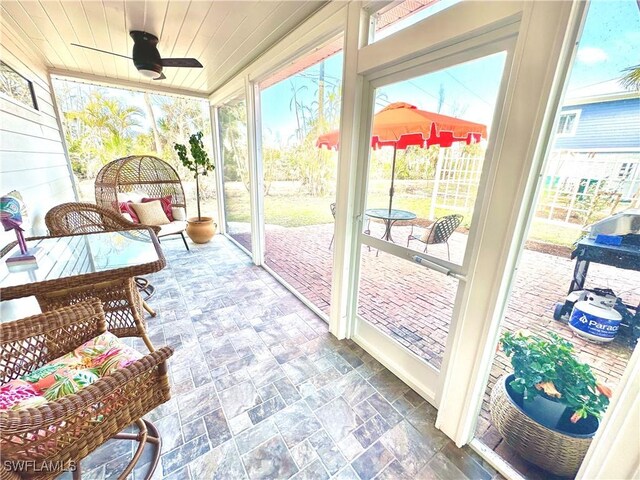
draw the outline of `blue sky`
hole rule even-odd
[[[404,101],[430,111],[437,111],[440,86],[444,88],[444,102],[440,113],[457,116],[470,120],[490,125],[506,55],[500,53],[407,81],[383,87],[379,93],[385,95],[377,101],[375,110],[379,111],[387,102]],[[640,43],[640,12],[635,0],[593,0],[590,5],[567,89],[568,96],[577,89],[618,78],[624,68],[640,63],[640,57],[637,47]],[[307,87],[299,93],[307,104],[316,98],[318,67],[314,66],[293,77],[262,91],[263,128],[269,129],[264,138],[265,143],[285,142],[293,135],[296,123],[294,113],[290,108],[292,81],[296,88]],[[338,54],[326,61],[325,74],[338,84],[342,69],[342,55]],[[444,0],[404,22],[405,26],[454,4],[458,0]],[[376,36],[381,38],[398,30],[402,26],[396,25],[384,31],[384,35]],[[612,88],[619,88],[615,81]]]
[[[591,2],[568,86],[568,93],[575,89],[610,80],[620,76],[620,72],[625,68],[640,63],[640,10],[635,0],[596,0]]]

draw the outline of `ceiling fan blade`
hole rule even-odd
[[[198,68],[203,68],[203,66],[197,59],[193,58],[165,58],[161,60],[164,67],[177,67]]]
[[[132,58],[127,56],[99,49],[83,45],[72,43],[71,44],[71,45],[76,46],[82,48],[93,50],[99,52],[117,56],[131,60]]]
[[[164,73],[160,73],[160,76],[159,77],[154,79],[155,80],[162,80],[166,79],[166,75],[165,77]]]

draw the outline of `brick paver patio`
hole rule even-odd
[[[444,275],[381,252],[369,251],[365,248],[362,253],[362,278],[359,293],[358,311],[360,315],[436,367],[441,364],[458,281]],[[582,360],[592,365],[599,379],[615,387],[627,363],[631,353],[627,336],[620,335],[611,344],[594,344],[574,335],[566,325],[553,320],[552,315],[555,303],[563,300],[571,281],[574,264],[570,259],[525,249],[519,268],[502,328],[513,331],[524,328],[536,334],[546,335],[551,330],[573,342]],[[332,262],[332,251],[328,248],[333,230],[332,224],[290,228],[267,225],[265,263],[319,308],[328,314],[329,310]],[[610,287],[628,303],[637,305],[640,301],[640,273],[594,264],[590,268],[587,286]],[[500,351],[495,358],[486,392],[478,428],[479,435],[493,448],[497,448],[501,440],[489,422],[488,400],[491,389],[497,378],[512,368]],[[452,261],[460,263],[463,257],[466,235],[456,232],[450,241]],[[398,226],[393,228],[393,236],[398,243],[406,242],[409,227]],[[430,246],[430,253],[446,259],[446,247],[442,245]],[[380,236],[383,230],[381,224],[372,224],[372,234]],[[241,234],[235,237],[241,243],[247,242]]]

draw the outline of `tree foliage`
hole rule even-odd
[[[108,98],[99,91],[94,91],[76,108],[64,111],[65,132],[72,165],[75,173],[82,178],[93,178],[102,166],[112,160],[141,151],[148,150],[148,143],[144,137],[138,138],[134,133],[134,128],[140,126],[140,118],[143,114],[138,108],[124,105],[116,98]]]
[[[192,131],[204,131],[203,141],[208,150],[211,143],[209,118],[203,114],[202,100],[125,91],[77,84],[72,82],[59,81],[54,84],[58,101],[63,114],[63,125],[73,171],[79,179],[92,179],[103,165],[123,156],[151,154],[157,156],[170,163],[182,178],[190,176],[189,170],[180,162],[173,148],[174,143],[184,141]],[[207,182],[203,182],[201,195],[211,197],[211,189]],[[144,109],[133,104],[144,105]]]
[[[183,166],[193,173],[196,184],[196,194],[198,217],[199,221],[201,217],[199,179],[200,175],[205,176],[216,168],[210,159],[205,149],[202,141],[203,135],[201,131],[193,134],[189,138],[189,150],[191,154],[191,159],[187,153],[187,148],[184,144],[175,143],[174,148]]]

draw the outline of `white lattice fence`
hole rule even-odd
[[[620,204],[640,207],[640,152],[622,153],[612,153],[592,152],[586,153],[564,152],[553,152],[548,164],[536,213],[536,218],[572,223],[583,223],[588,220],[608,215]],[[481,174],[484,156],[470,155],[451,149],[441,149],[436,168],[430,213],[430,218],[434,219],[438,208],[463,212],[472,210]]]
[[[430,218],[435,218],[437,208],[443,208],[449,210],[470,211],[473,207],[482,170],[484,155],[473,155],[451,149],[442,148],[436,166],[435,178],[430,209]]]
[[[574,223],[582,223],[592,220],[596,217],[609,215],[620,203],[637,203],[640,189],[640,153],[582,153],[554,152],[549,162],[543,182],[542,190],[536,214],[538,218]]]

